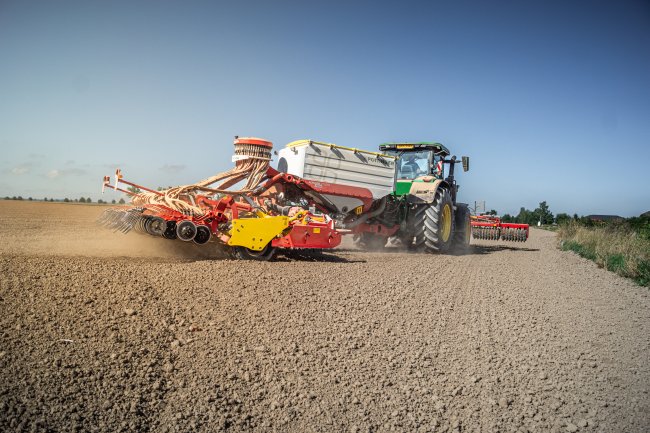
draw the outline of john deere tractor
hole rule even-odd
[[[463,157],[459,162],[444,145],[434,142],[401,142],[380,144],[380,152],[395,157],[396,171],[395,191],[389,198],[383,211],[376,216],[372,222],[381,224],[389,228],[399,224],[399,228],[390,238],[392,243],[401,244],[411,249],[429,252],[447,252],[453,247],[464,248],[469,245],[471,233],[469,208],[467,204],[457,202],[457,193],[459,188],[454,177],[455,164],[462,162],[464,172],[469,170],[469,157]],[[383,247],[387,242],[387,237],[381,233],[365,232],[356,236],[359,247],[372,249]]]

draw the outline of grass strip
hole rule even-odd
[[[650,241],[645,234],[627,227],[613,226],[586,227],[574,222],[570,222],[559,227],[558,234],[561,250],[572,251],[583,257],[593,261],[601,267],[625,277],[631,278],[639,285],[650,287]]]

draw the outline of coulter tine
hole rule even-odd
[[[138,225],[144,208],[120,209],[109,208],[101,214],[97,221],[99,224],[114,231],[118,231],[123,233],[127,233]]]
[[[124,215],[125,214],[121,214],[117,216],[117,217],[114,221],[113,226],[114,230],[119,231],[121,231],[123,225]]]

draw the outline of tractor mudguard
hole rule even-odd
[[[407,199],[408,203],[415,204],[428,204],[432,203],[439,187],[445,187],[450,188],[447,182],[441,179],[436,179],[430,182],[423,180],[417,179],[412,183]]]

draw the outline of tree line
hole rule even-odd
[[[579,216],[575,212],[572,216],[566,213],[559,213],[555,215],[551,211],[546,201],[542,201],[536,209],[532,210],[521,207],[519,213],[516,215],[505,214],[500,218],[504,222],[517,223],[535,225],[539,222],[543,225],[559,224],[558,225],[566,223],[572,220],[574,221],[578,221],[586,225],[594,223],[591,219],[585,216]],[[497,215],[496,211],[492,210],[489,214]]]
[[[504,222],[520,223],[524,224],[535,225],[539,222],[544,225],[547,225],[555,223],[560,224],[573,218],[565,213],[560,213],[556,216],[551,212],[546,201],[542,201],[537,208],[531,211],[523,207],[521,207],[518,215],[514,216],[506,213],[500,218]],[[578,219],[577,215],[574,216]]]
[[[542,201],[536,209],[532,210],[521,207],[517,215],[504,214],[501,218],[502,222],[518,223],[536,225],[539,221],[543,225],[548,225],[555,224],[560,225],[568,223],[572,221],[588,227],[603,224],[603,221],[595,220],[587,216],[579,216],[576,212],[572,215],[565,213],[559,213],[555,215],[551,212],[546,201]],[[650,221],[650,217],[645,214],[639,217],[623,218],[612,221],[613,224],[627,224],[634,230],[647,226]],[[487,213],[488,215],[499,215],[494,209]]]
[[[14,196],[10,197],[5,195],[4,200],[16,200],[20,201],[24,200],[29,201],[57,202],[72,203],[93,203],[92,198],[88,197],[82,197],[75,199],[66,198],[62,199],[58,199],[45,197],[42,200],[34,199],[31,196],[25,199],[21,196]],[[124,199],[120,198],[117,202],[114,198],[109,204],[125,204],[126,203]],[[102,204],[108,204],[110,202],[100,199],[95,203]]]

